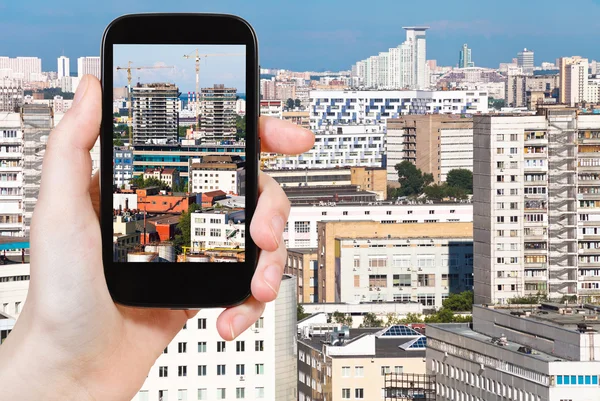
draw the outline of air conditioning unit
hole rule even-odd
[[[244,376],[240,376],[239,379],[241,381],[245,381],[245,377]]]

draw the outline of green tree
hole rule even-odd
[[[400,321],[394,313],[389,313],[386,315],[386,319],[385,326],[390,326],[395,325],[400,323]]]
[[[113,113],[113,117],[117,118],[121,116],[120,115],[118,112],[114,112],[116,113]]]
[[[427,198],[431,200],[441,200],[447,196],[447,189],[445,185],[434,184],[429,186],[425,187],[423,191]]]
[[[372,328],[383,327],[383,320],[377,318],[375,314],[370,312],[365,314],[363,318],[363,323],[359,326],[361,327],[368,328]]]
[[[297,307],[297,321],[299,321],[309,316],[311,315],[307,313],[305,313],[303,306],[300,304],[298,304]]]
[[[174,185],[173,190],[173,192],[184,193],[188,192],[188,186],[187,182],[183,179],[180,178],[179,183]]]
[[[170,191],[171,189],[166,183],[153,177],[147,178],[149,179],[144,179],[142,175],[134,177],[131,181],[131,185],[132,185],[138,188],[158,187],[162,190],[166,190]]]
[[[446,186],[446,196],[451,198],[455,198],[460,200],[467,199],[467,195],[466,191],[461,188],[456,187]]]
[[[189,247],[191,243],[191,214],[197,211],[202,209],[202,206],[198,204],[193,203],[189,205],[188,211],[184,211],[181,215],[177,228],[179,233],[175,237],[174,244],[180,254],[182,247],[185,246]]]
[[[467,312],[472,310],[473,300],[473,291],[465,291],[463,292],[450,294],[448,298],[443,301],[443,308],[453,311]]]
[[[245,139],[246,133],[246,118],[247,117],[243,116],[236,115],[236,140]]]
[[[418,195],[422,193],[424,187],[434,180],[431,174],[423,174],[421,170],[417,169],[410,161],[404,161],[394,166],[398,174],[398,182],[400,183],[400,187],[398,191],[398,196],[405,196]]]
[[[123,146],[124,144],[123,140],[120,138],[116,138],[114,139],[113,140],[113,146]]]
[[[463,189],[467,194],[472,194],[473,190],[473,175],[471,171],[467,169],[454,169],[448,172],[446,181],[447,185],[451,187]]]
[[[401,318],[399,324],[423,323],[423,321],[422,316],[416,313],[408,313],[402,320]]]
[[[294,106],[295,108],[299,108],[301,107],[301,103],[300,98],[299,100],[298,98],[294,100]]]
[[[352,325],[353,320],[351,316],[345,314],[338,311],[335,311],[332,316],[333,323],[337,323],[351,327]]]
[[[187,133],[187,129],[191,127],[185,126],[179,126],[178,129],[178,136],[181,137],[185,137]]]
[[[286,102],[287,108],[290,110],[294,108],[294,100],[290,98],[288,98]]]

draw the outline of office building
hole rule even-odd
[[[372,400],[385,398],[387,392],[386,383],[392,375],[398,377],[412,377],[416,385],[417,377],[426,375],[425,350],[427,339],[423,334],[407,326],[397,325],[381,328],[350,329],[345,326],[323,323],[315,323],[302,329],[298,337],[298,401],[319,400],[328,400],[335,401],[349,399],[359,399]],[[435,382],[431,379],[428,383],[425,397],[423,393],[418,399],[435,400]],[[406,379],[406,385],[395,389],[400,392],[415,388]]]
[[[176,85],[168,83],[153,83],[151,84],[138,84],[132,88],[133,114],[133,139],[134,145],[141,144],[176,144],[178,140],[178,117],[177,105],[179,94],[179,90]]]
[[[408,115],[387,119],[387,179],[390,185],[398,186],[398,173],[394,167],[404,161],[409,161],[424,173],[432,174],[436,183],[445,182],[448,173],[453,169],[467,169],[472,171],[472,165],[473,121],[456,115]]]
[[[191,243],[193,252],[199,252],[215,248],[221,248],[244,249],[246,236],[245,227],[245,211],[239,208],[231,209],[219,209],[199,211],[191,214]]]
[[[600,203],[597,199],[598,187],[598,143],[600,136],[600,115],[577,114],[577,110],[563,106],[546,106],[538,109],[537,116],[476,116],[474,120],[474,255],[475,302],[484,304],[504,304],[514,297],[543,295],[556,300],[564,296],[575,297],[581,301],[597,302],[600,296],[600,256],[594,236],[599,229]]]
[[[524,75],[533,75],[534,67],[534,52],[526,48],[517,54],[517,66],[521,68]]]
[[[129,185],[131,178],[133,178],[133,150],[125,147],[113,147],[113,154],[114,165],[113,172],[113,184],[118,188]]]
[[[326,221],[317,223],[318,239],[318,285],[315,289],[317,302],[330,302],[417,301],[426,306],[439,307],[452,288],[461,289],[470,288],[473,255],[472,250],[472,223],[431,223],[427,224],[411,223],[400,224],[378,223],[371,221]]]
[[[587,100],[588,72],[588,59],[582,58],[578,56],[572,57],[564,57],[559,59],[560,77],[560,103],[568,105],[572,107],[578,105]]]
[[[203,88],[200,100],[200,136],[204,141],[212,140],[235,139],[236,131],[236,88],[227,88],[222,84],[216,84],[211,88]]]
[[[193,318],[189,320],[183,330],[178,333],[151,369],[143,386],[134,400],[140,401],[244,399],[251,400],[297,401],[297,388],[298,376],[296,364],[297,359],[296,330],[296,311],[295,277],[284,276],[277,299],[273,302],[267,304],[261,318],[234,341],[228,342],[222,341],[216,329],[216,319],[223,309],[203,309]]]
[[[469,49],[467,44],[463,44],[462,48],[459,53],[459,58],[458,67],[461,68],[465,68],[474,67],[474,63],[472,62],[471,55],[471,51],[470,47]]]
[[[57,60],[57,79],[60,79],[64,77],[69,77],[70,75],[70,62],[69,58],[64,56],[60,56]]]
[[[399,202],[350,202],[342,204],[331,202],[321,202],[317,201],[312,204],[302,205],[293,205],[283,234],[284,240],[287,248],[317,248],[319,242],[317,227],[318,222],[336,221],[349,222],[373,222],[373,227],[384,224],[396,225],[396,223],[418,223],[433,222],[437,223],[454,222],[473,222],[473,209],[472,204],[464,203],[427,203],[407,202],[403,204]]]
[[[20,111],[19,108],[23,105],[24,101],[24,94],[23,87],[16,82],[12,80],[0,80],[0,112],[18,113]]]
[[[78,78],[81,79],[85,75],[92,75],[101,80],[101,57],[81,57],[77,59],[77,64]]]
[[[41,59],[37,57],[18,57],[14,58],[4,57],[0,57],[0,70],[4,70],[6,73],[10,73],[9,78],[17,79],[26,82],[36,81],[40,79],[42,72],[42,66]]]
[[[190,174],[189,185],[189,192],[200,193],[217,190],[221,190],[230,195],[245,195],[245,180],[246,174],[245,165],[245,161],[239,156],[220,155],[214,154],[195,159],[190,159],[190,165],[189,169]]]
[[[260,116],[267,116],[282,119],[282,114],[283,104],[282,100],[260,100]]]
[[[435,375],[437,400],[459,400],[492,401],[508,400],[555,401],[573,400],[590,401],[600,399],[600,390],[598,372],[600,364],[595,356],[599,352],[598,313],[592,305],[546,304],[522,308],[514,308],[474,305],[472,327],[468,324],[431,324],[427,326],[427,374]]]
[[[488,92],[474,91],[311,91],[310,120],[310,126],[312,130],[317,131],[329,125],[368,125],[385,123],[389,118],[398,118],[403,115],[412,114],[476,114],[488,112]]]

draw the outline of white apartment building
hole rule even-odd
[[[19,113],[0,113],[0,236],[20,236],[24,235],[23,209],[22,207],[23,195],[23,133],[21,129],[21,122]]]
[[[390,224],[401,223],[448,222],[473,222],[473,208],[471,204],[465,203],[408,204],[402,204],[387,202],[376,202],[376,204],[350,204],[303,206],[292,206],[288,220],[283,233],[284,240],[287,248],[317,248],[318,244],[317,223],[325,221],[371,221]]]
[[[69,58],[64,56],[60,56],[57,60],[57,78],[60,79],[64,77],[69,77],[70,75],[70,62]]]
[[[310,118],[310,129],[317,131],[329,125],[368,125],[385,123],[388,118],[396,118],[402,115],[413,114],[429,114],[433,113],[446,114],[476,114],[488,112],[488,92],[472,91],[334,91],[317,90],[311,91]]]
[[[283,102],[282,100],[260,100],[260,116],[267,116],[282,119]]]
[[[600,115],[577,115],[576,109],[560,106],[540,109],[540,116],[476,116],[474,120],[474,258],[475,302],[480,303],[502,304],[514,297],[545,295],[558,300],[565,296],[577,296],[580,301],[596,302],[600,296],[600,243],[597,236],[600,229],[600,174]]]
[[[80,80],[83,76],[88,74],[96,76],[99,79],[101,79],[101,61],[100,57],[81,57],[77,59],[78,77]]]
[[[588,100],[587,98],[588,94],[588,59],[577,56],[573,57],[564,57],[559,59],[560,63],[560,81],[559,85],[560,91],[560,102],[572,106],[574,106]]]
[[[216,330],[216,319],[223,309],[202,309],[194,318],[190,319],[157,360],[140,391],[133,401],[181,401],[204,400],[231,400],[235,399],[254,400],[297,401],[297,386],[296,293],[295,277],[284,276],[277,299],[273,302],[267,304],[263,313],[258,321],[234,341],[228,342],[223,341]]]
[[[23,308],[26,298],[28,290],[30,278],[30,263],[15,263],[3,265],[0,271],[0,311],[3,313],[15,318],[18,318]]]
[[[215,155],[209,155],[199,159],[189,159],[189,192],[201,193],[220,190],[231,195],[245,195],[245,178],[246,176],[245,163],[239,156]]]
[[[246,113],[246,101],[243,99],[240,99],[236,100],[236,107],[235,105],[236,114],[240,116],[244,116]]]
[[[133,150],[123,147],[113,148],[113,159],[114,163],[113,176],[113,184],[120,188],[124,185],[128,185],[130,181],[133,177]]]
[[[473,130],[469,128],[440,128],[440,180],[445,183],[448,172],[454,169],[465,169],[473,171]]]
[[[382,167],[385,148],[386,127],[382,124],[363,124],[355,125],[320,127],[315,131],[315,146],[310,150],[302,154],[293,156],[282,155],[267,161],[267,169],[291,169],[306,168],[310,169],[331,168],[347,166]]]
[[[554,304],[543,304],[538,306],[512,309],[474,305],[472,328],[467,323],[429,324],[427,328],[426,373],[435,375],[437,400],[502,401],[594,401],[600,399],[599,372],[600,364],[595,356],[599,353],[598,314],[590,304],[581,308],[574,305]]]
[[[411,237],[410,232],[401,238],[376,239],[350,239],[340,238],[336,263],[339,267],[339,276],[340,302],[418,302],[427,307],[440,308],[444,300],[452,293],[456,293],[472,289],[473,279],[473,243],[471,238],[452,237],[450,224],[446,233],[433,232],[428,238]]]
[[[245,230],[245,213],[243,209],[214,209],[214,210],[192,213],[191,216],[191,241],[192,251],[196,252],[208,249],[217,248],[235,248],[244,249],[246,233]]]
[[[39,79],[42,73],[42,63],[40,58],[36,57],[18,57],[14,58],[4,57],[0,57],[0,70],[10,70],[12,79],[20,79],[26,82],[34,81]]]

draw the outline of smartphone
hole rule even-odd
[[[101,227],[104,271],[110,294],[117,303],[139,307],[188,309],[234,306],[249,298],[251,280],[257,264],[258,250],[250,236],[250,225],[258,197],[258,176],[260,149],[258,134],[259,96],[259,72],[256,34],[250,24],[237,16],[213,14],[137,14],[123,16],[113,21],[104,32],[101,53],[103,100],[100,183],[101,195]]]

